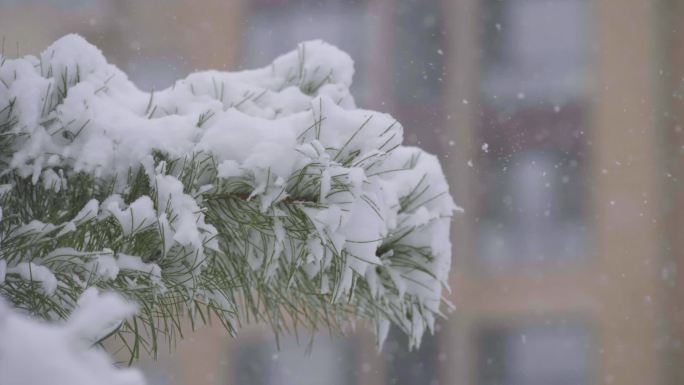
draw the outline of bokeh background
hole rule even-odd
[[[371,334],[363,328],[343,339],[319,335],[307,355],[308,339],[282,338],[278,350],[274,337],[265,329],[252,325],[232,340],[217,326],[190,333],[170,353],[141,363],[152,385],[238,384],[243,385],[434,385],[441,384],[505,385],[684,384],[684,82],[684,0],[45,0],[0,0],[0,31],[7,56],[37,54],[62,34],[77,32],[96,45],[142,89],[161,89],[197,69],[235,70],[262,66],[304,40],[322,38],[351,53],[356,65],[354,92],[359,106],[390,112],[404,125],[406,141],[438,154],[448,175],[455,200],[467,210],[453,220],[453,271],[449,299],[457,307],[418,351],[408,352],[403,337],[393,332],[381,353],[375,348]]]

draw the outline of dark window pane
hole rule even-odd
[[[590,360],[590,335],[586,327],[580,322],[553,321],[540,324],[532,324],[520,327],[499,327],[482,328],[477,343],[479,349],[477,375],[479,385],[584,385],[589,383],[591,369]]]
[[[402,103],[425,103],[433,101],[439,97],[443,82],[444,74],[443,54],[444,36],[442,21],[441,2],[437,0],[400,0],[395,3],[396,15],[395,40],[396,64],[395,83],[397,87],[396,98]]]
[[[353,340],[331,340],[322,336],[315,341],[311,351],[307,351],[306,343],[299,344],[292,338],[287,338],[281,341],[280,350],[272,340],[262,340],[249,342],[241,344],[237,350],[237,362],[232,371],[235,377],[235,383],[242,385],[316,385],[320,384],[335,385],[353,385],[357,382],[356,377],[355,345]]]
[[[420,348],[412,351],[407,351],[408,341],[405,335],[394,328],[384,346],[383,350],[387,364],[388,374],[386,381],[386,385],[414,385],[418,384],[433,385],[437,385],[439,380],[438,359],[438,349],[436,336],[428,335],[424,336]]]

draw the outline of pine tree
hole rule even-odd
[[[132,361],[144,350],[154,353],[160,340],[181,337],[184,318],[196,324],[219,320],[232,335],[246,322],[267,322],[276,334],[325,329],[344,331],[355,319],[368,320],[382,342],[391,323],[408,334],[414,347],[444,308],[441,289],[446,284],[450,263],[449,225],[455,207],[437,158],[417,148],[402,146],[402,126],[389,115],[357,108],[349,92],[354,66],[348,55],[321,41],[304,42],[263,69],[231,73],[211,71],[194,73],[165,90],[149,93],[138,90],[120,70],[106,62],[100,51],[77,36],[71,34],[55,42],[38,57],[9,58],[0,55],[0,294],[13,308],[51,322],[69,318],[83,294],[89,288],[115,292],[138,304],[138,314],[125,320],[98,341],[114,337],[128,348]]]

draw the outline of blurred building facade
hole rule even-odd
[[[417,352],[407,352],[400,335],[392,335],[381,354],[376,352],[371,335],[363,331],[346,339],[318,338],[310,356],[292,340],[284,339],[279,352],[270,333],[251,326],[231,341],[220,328],[204,328],[180,343],[176,352],[154,364],[144,364],[153,384],[371,385],[447,384],[502,385],[684,384],[684,282],[680,278],[684,261],[684,33],[684,3],[675,0],[154,0],[37,1],[0,0],[0,34],[5,36],[8,53],[19,40],[18,53],[37,53],[62,33],[79,32],[102,49],[110,61],[122,68],[142,89],[163,88],[190,71],[201,69],[235,69],[262,66],[303,40],[322,38],[349,52],[356,62],[355,93],[360,106],[391,112],[405,127],[405,140],[439,154],[450,180],[456,201],[467,210],[452,222],[454,251],[450,299],[457,307]]]

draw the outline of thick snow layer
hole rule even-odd
[[[29,262],[21,262],[15,266],[7,269],[5,273],[13,274],[17,274],[22,278],[26,280],[30,280],[42,283],[42,289],[48,294],[52,294],[55,292],[57,285],[57,280],[53,273],[48,268]]]
[[[0,367],[0,385],[144,385],[144,379],[138,371],[131,369],[119,369],[114,366],[106,353],[92,346],[98,339],[105,335],[123,319],[134,313],[136,307],[113,294],[100,294],[94,289],[88,289],[79,300],[79,306],[73,313],[68,321],[62,324],[48,324],[37,321],[12,309],[4,301],[0,301]]]
[[[70,176],[80,171],[112,183],[114,193],[102,202],[91,200],[70,222],[58,224],[29,222],[12,232],[12,236],[46,237],[71,232],[84,223],[114,217],[125,236],[155,228],[160,233],[160,256],[175,252],[200,273],[209,256],[232,253],[219,247],[220,225],[207,219],[204,193],[237,183],[250,189],[240,199],[257,202],[261,214],[271,217],[273,244],[263,249],[247,248],[243,256],[254,270],[262,269],[266,282],[278,273],[277,259],[291,260],[297,247],[306,247],[308,257],[300,265],[310,279],[320,279],[320,294],[332,293],[332,299],[342,301],[352,299],[358,278],[364,281],[374,303],[369,308],[380,306],[392,313],[391,320],[410,332],[412,343],[417,344],[424,331],[433,326],[450,269],[451,247],[449,239],[450,217],[456,208],[437,158],[417,148],[402,147],[403,127],[388,114],[357,108],[349,90],[353,75],[353,61],[344,53],[322,41],[306,41],[265,68],[232,73],[210,71],[195,73],[164,90],[147,94],[135,87],[119,69],[107,63],[101,52],[77,35],[69,35],[56,41],[39,56],[4,61],[0,68],[0,109],[11,105],[15,143],[9,164],[12,172],[61,193],[68,193]],[[113,255],[105,250],[71,250],[86,260],[85,270],[103,279],[115,279],[123,268],[146,273],[163,291],[164,270],[135,256]],[[34,256],[32,264],[22,263],[5,267],[7,276],[41,282],[48,295],[59,285],[48,268],[50,257]],[[289,238],[278,203],[299,204],[312,224],[305,240]],[[141,168],[153,183],[153,192],[126,204],[122,198],[127,192],[128,175]],[[179,165],[194,162],[210,166],[188,178]],[[380,336],[386,334],[388,319],[379,315],[375,325]],[[334,257],[342,260],[342,270],[332,273]],[[254,244],[264,235],[254,230]],[[0,186],[0,194],[13,188]],[[215,297],[216,293],[206,293],[205,298]]]

